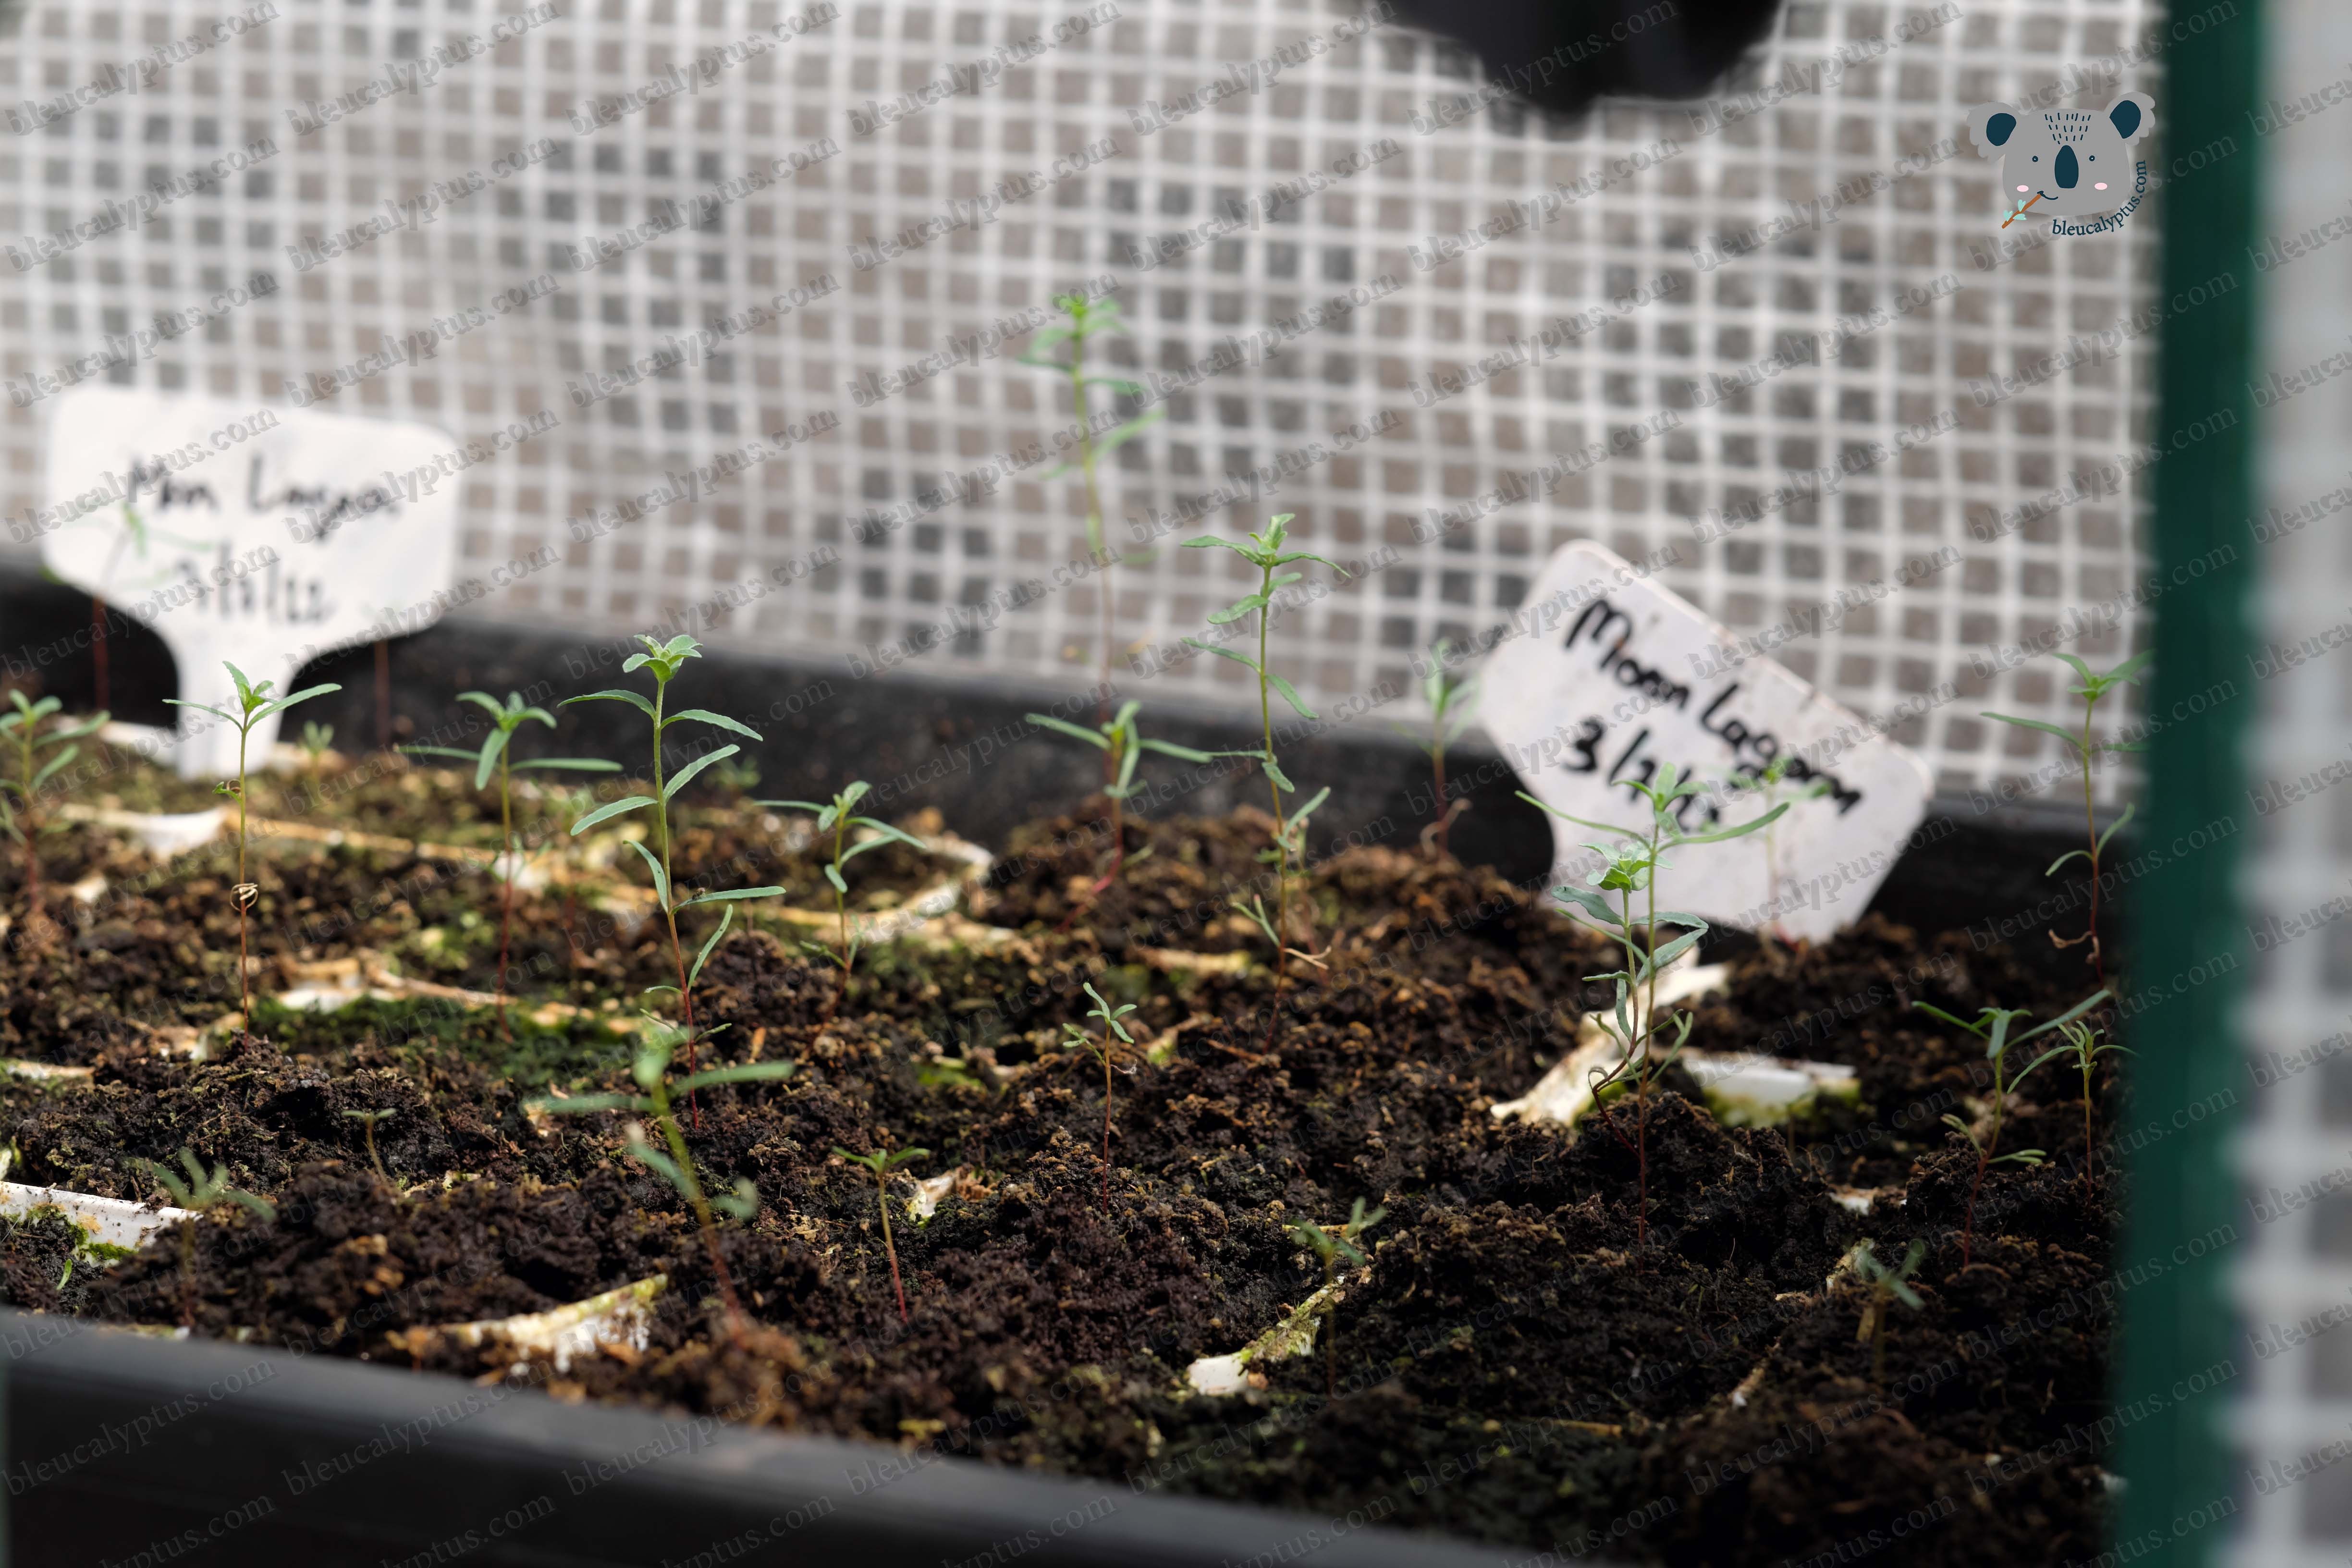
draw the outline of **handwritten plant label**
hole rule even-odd
[[[1744,649],[1734,635],[1606,549],[1580,542],[1556,552],[1529,595],[1546,613],[1527,624],[1544,628],[1498,643],[1483,668],[1480,720],[1508,757],[1529,759],[1527,790],[1562,813],[1634,830],[1647,827],[1649,806],[1629,785],[1653,783],[1664,763],[1701,783],[1703,794],[1683,802],[1682,826],[1692,834],[1754,819],[1777,800],[1794,803],[1769,830],[1669,855],[1664,902],[1736,927],[1819,940],[1858,918],[1924,816],[1933,780],[1924,761],[1765,656]],[[1555,818],[1555,876],[1581,882],[1598,859],[1585,845],[1608,842],[1608,836]],[[1760,783],[1778,758],[1784,776],[1773,793]]]
[[[226,659],[284,694],[300,667],[328,651],[417,629],[436,618],[456,563],[457,489],[425,490],[393,478],[430,469],[456,443],[428,426],[126,388],[85,387],[59,395],[47,437],[48,505],[37,516],[45,564],[60,578],[153,629],[173,651],[183,700],[237,710]],[[173,759],[183,777],[233,777],[238,752],[235,728],[183,707]],[[277,735],[275,715],[254,728],[247,757],[257,764]]]

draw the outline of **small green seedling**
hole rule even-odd
[[[1454,817],[1469,808],[1467,800],[1449,801],[1445,762],[1447,752],[1475,721],[1478,689],[1477,676],[1459,674],[1453,667],[1457,655],[1450,640],[1441,637],[1432,645],[1423,679],[1423,696],[1430,715],[1426,732],[1401,729],[1431,759],[1434,820],[1423,832],[1423,845],[1433,856],[1449,853],[1450,826]]]
[[[58,831],[64,825],[49,820],[40,809],[40,786],[78,757],[80,741],[106,725],[110,715],[102,711],[84,721],[40,731],[42,721],[59,711],[60,700],[52,695],[29,702],[22,692],[12,689],[7,694],[15,710],[0,716],[0,742],[14,749],[15,776],[0,775],[0,830],[25,850],[28,909],[35,919],[40,915],[42,898],[40,862],[37,840],[40,835]]]
[[[902,1324],[909,1321],[889,1219],[888,1178],[898,1168],[916,1160],[929,1158],[929,1151],[917,1147],[894,1152],[879,1151],[866,1154],[856,1154],[836,1145],[832,1152],[836,1156],[867,1169],[876,1175],[880,1202],[881,1229]]]
[[[511,742],[521,722],[532,719],[553,730],[557,720],[544,709],[525,704],[519,693],[510,692],[503,704],[485,691],[461,692],[459,701],[473,703],[491,715],[491,726],[478,752],[437,746],[403,747],[408,754],[446,756],[476,763],[474,788],[485,789],[493,768],[497,771],[501,817],[501,846],[508,861],[503,884],[497,1007],[503,1038],[513,1038],[508,1009],[510,963],[510,942],[515,885],[520,874],[521,847],[512,825],[511,774],[514,770],[613,773],[619,771],[619,764],[604,759],[543,758],[514,762]]]
[[[2084,1174],[2086,1185],[2095,1184],[2094,1167],[2096,1150],[2094,1120],[2093,1080],[2097,1058],[2113,1053],[2137,1054],[2119,1042],[2105,1037],[2101,1030],[2082,1022],[2063,1022],[2058,1028],[2066,1044],[2051,1049],[2042,1059],[2066,1058],[2078,1069],[2081,1078],[2084,1142]],[[2039,1059],[2026,1069],[2041,1065]]]
[[[1102,1155],[1102,1203],[1106,1216],[1110,1210],[1110,1144],[1112,1122],[1112,1091],[1115,1058],[1132,1048],[1135,1041],[1120,1019],[1138,1009],[1133,1004],[1113,1008],[1088,982],[1083,988],[1096,1005],[1085,1016],[1101,1021],[1100,1035],[1091,1034],[1078,1024],[1064,1023],[1064,1050],[1084,1050],[1095,1056],[1103,1066],[1105,1088],[1104,1126]]]
[[[279,698],[268,696],[273,681],[249,682],[236,665],[223,661],[236,684],[239,710],[235,714],[204,704],[167,699],[168,704],[191,707],[236,727],[239,734],[238,770],[233,789],[225,780],[215,793],[234,795],[238,805],[237,873],[232,894],[239,915],[240,948],[238,969],[242,1014],[247,1021],[251,1016],[247,946],[247,915],[259,895],[259,888],[247,879],[247,746],[252,729],[264,719],[314,698],[341,690],[340,683],[324,683]]]
[[[1256,676],[1260,699],[1263,747],[1260,762],[1267,778],[1276,836],[1276,909],[1272,928],[1277,933],[1288,932],[1288,889],[1294,822],[1283,808],[1282,795],[1296,790],[1278,764],[1271,722],[1270,695],[1277,691],[1299,715],[1312,721],[1318,715],[1304,702],[1289,681],[1274,670],[1269,661],[1268,638],[1278,590],[1303,578],[1303,574],[1280,570],[1292,563],[1311,560],[1346,579],[1349,574],[1335,563],[1311,552],[1286,550],[1287,528],[1295,514],[1276,515],[1263,532],[1251,532],[1247,545],[1213,534],[1187,541],[1185,548],[1224,548],[1261,572],[1257,591],[1207,616],[1212,626],[1225,626],[1256,615],[1257,657],[1190,637],[1183,639],[1190,647],[1244,666]],[[1276,936],[1276,1017],[1286,972],[1286,939]],[[1294,826],[1303,838],[1303,819]]]
[[[346,1110],[341,1113],[346,1119],[358,1121],[363,1123],[365,1144],[370,1161],[379,1176],[389,1185],[394,1184],[378,1153],[374,1131],[378,1123],[397,1114],[394,1109],[375,1110]]]
[[[667,689],[688,660],[701,657],[698,640],[682,633],[664,644],[642,634],[638,638],[645,649],[623,662],[624,674],[648,668],[656,682],[653,700],[622,688],[564,698],[559,706],[605,700],[634,706],[651,721],[653,795],[632,795],[602,806],[572,823],[573,837],[599,824],[650,806],[655,812],[659,858],[636,840],[627,841],[647,866],[668,931],[678,984],[647,992],[677,990],[683,1011],[688,1071],[694,1072],[697,1029],[691,988],[703,963],[731,923],[732,910],[703,948],[690,973],[678,934],[677,912],[696,906],[781,896],[785,889],[775,886],[708,891],[683,899],[676,898],[671,878],[672,853],[669,801],[700,772],[738,753],[736,743],[703,753],[665,779],[665,738],[667,731],[682,722],[705,724],[761,741],[761,735],[736,720],[701,708],[667,711]],[[698,1129],[698,1106],[688,1090],[690,1111]]]
[[[2087,958],[2094,964],[2102,990],[2112,990],[2099,937],[2100,860],[2107,842],[2131,819],[2135,807],[2129,804],[2104,835],[2095,830],[2093,773],[2100,752],[2137,752],[2145,749],[2137,742],[2096,742],[2092,736],[2096,704],[2113,689],[2137,681],[2154,654],[2151,648],[2103,673],[2095,672],[2081,658],[2065,654],[2056,655],[2075,671],[2081,681],[2068,690],[2084,700],[2084,712],[2081,734],[2046,721],[1985,711],[1980,716],[2023,729],[2038,731],[2058,737],[2074,753],[2081,770],[2087,847],[2071,851],[2053,861],[2044,875],[2052,875],[2077,856],[2085,858],[2090,869],[2090,896],[2087,929],[2082,936],[2063,940],[2052,933],[2053,943],[2063,948],[2088,943]]]
[[[1328,1231],[1312,1220],[1294,1220],[1286,1226],[1289,1233],[1316,1253],[1321,1262],[1327,1289],[1336,1283],[1338,1264],[1342,1258],[1361,1267],[1369,1261],[1356,1242],[1387,1215],[1384,1206],[1367,1212],[1362,1198],[1354,1200],[1349,1219],[1337,1229]],[[1336,1398],[1336,1302],[1327,1305],[1324,1328],[1327,1351],[1327,1396]]]
[[[189,1147],[184,1146],[177,1156],[187,1175],[185,1181],[161,1163],[151,1160],[139,1161],[167,1193],[173,1206],[202,1214],[227,1202],[246,1207],[265,1221],[274,1221],[278,1211],[270,1200],[229,1185],[226,1163],[207,1173]],[[196,1237],[194,1220],[180,1225],[180,1245],[184,1295],[182,1325],[193,1328],[195,1299],[194,1258]]]
[[[1613,1027],[1605,1018],[1600,1025],[1622,1051],[1621,1063],[1596,1084],[1596,1089],[1630,1076],[1635,1101],[1635,1140],[1640,1207],[1637,1221],[1637,1248],[1646,1244],[1646,1115],[1649,1088],[1672,1063],[1687,1041],[1692,1022],[1687,1013],[1676,1016],[1674,1046],[1660,1053],[1656,993],[1659,974],[1707,934],[1709,923],[1696,915],[1657,908],[1657,879],[1670,850],[1727,841],[1766,829],[1789,809],[1786,802],[1738,826],[1691,834],[1682,826],[1683,804],[1702,795],[1699,784],[1665,763],[1649,782],[1623,781],[1649,806],[1650,823],[1639,831],[1575,817],[1521,792],[1521,798],[1562,819],[1620,837],[1615,845],[1586,844],[1603,858],[1584,886],[1557,888],[1553,893],[1622,949],[1625,967],[1587,978],[1614,982]],[[1642,1022],[1632,1017],[1631,998],[1643,994]],[[1683,934],[1661,942],[1660,929],[1665,926],[1685,928]],[[1642,895],[1644,907],[1638,918],[1634,911],[1635,894]]]
[[[1112,803],[1113,860],[1110,868],[1091,891],[1097,896],[1118,879],[1125,862],[1124,806],[1136,792],[1135,774],[1142,752],[1150,752],[1198,764],[1213,761],[1215,754],[1142,736],[1135,720],[1142,704],[1131,700],[1122,704],[1113,718],[1090,730],[1046,714],[1032,712],[1025,715],[1028,721],[1095,746],[1105,752],[1106,783],[1102,792]]]
[[[2031,1016],[2030,1010],[1983,1007],[1976,1022],[1969,1022],[1927,1003],[1915,1001],[1912,1006],[1986,1040],[1992,1081],[1992,1115],[1988,1135],[1979,1142],[1970,1122],[1948,1112],[1940,1119],[1966,1138],[1977,1154],[1977,1165],[1969,1195],[1962,1240],[1962,1266],[1967,1267],[1971,1259],[1974,1214],[1984,1178],[1992,1165],[2008,1162],[2035,1167],[2047,1156],[2042,1150],[2022,1150],[2002,1154],[1997,1152],[2008,1099],[2035,1068],[2064,1052],[2066,1047],[2046,1051],[2011,1077],[2005,1077],[2007,1052],[2032,1038],[2064,1026],[2110,999],[2103,989],[2054,1019],[2011,1037],[2011,1029],[2017,1022]]]
[[[838,950],[803,941],[803,947],[824,955],[837,965],[842,973],[841,997],[846,994],[860,942],[853,932],[846,910],[845,865],[856,857],[894,841],[923,852],[929,847],[919,839],[874,817],[853,815],[856,805],[871,789],[866,782],[856,780],[825,804],[804,801],[761,801],[753,803],[771,808],[811,813],[815,816],[815,832],[832,835],[832,858],[824,871],[835,892],[840,933]],[[872,836],[851,842],[848,836],[852,828],[866,828]]]
[[[1775,756],[1763,769],[1754,774],[1748,787],[1761,792],[1768,815],[1785,801],[1790,805],[1827,796],[1832,786],[1829,779],[1817,777],[1791,786],[1786,776],[1792,759],[1787,752]],[[1777,819],[1765,826],[1763,844],[1768,871],[1767,906],[1777,909],[1780,896],[1781,879],[1777,846]],[[1776,920],[1767,931],[1785,942]]]
[[[320,724],[315,721],[305,721],[299,744],[304,754],[306,771],[315,777],[323,771],[325,758],[331,748],[334,732],[333,726]]]
[[[749,1082],[780,1081],[791,1076],[798,1065],[791,1061],[748,1064],[693,1072],[673,1083],[668,1079],[668,1069],[679,1044],[692,1045],[675,1026],[648,1015],[631,1071],[641,1094],[611,1093],[535,1100],[526,1108],[550,1113],[580,1114],[620,1110],[650,1116],[667,1151],[652,1147],[639,1130],[632,1127],[626,1151],[630,1156],[667,1180],[693,1208],[732,1333],[740,1338],[744,1317],[719,1246],[713,1209],[747,1220],[757,1211],[756,1191],[747,1180],[739,1178],[731,1194],[710,1196],[698,1178],[673,1109],[677,1096],[691,1096],[701,1088]]]
[[[738,756],[715,764],[711,770],[713,782],[725,791],[739,797],[748,795],[759,784],[761,774],[757,765]]]
[[[1912,1240],[1900,1265],[1890,1267],[1876,1257],[1871,1241],[1862,1241],[1853,1257],[1854,1268],[1871,1293],[1862,1316],[1855,1341],[1873,1345],[1873,1384],[1883,1387],[1885,1378],[1885,1344],[1886,1323],[1891,1305],[1897,1301],[1916,1310],[1924,1306],[1921,1298],[1908,1282],[1915,1275],[1927,1250],[1925,1237]]]
[[[1137,396],[1147,389],[1132,379],[1093,373],[1087,366],[1087,347],[1094,339],[1129,335],[1119,303],[1114,297],[1094,300],[1075,292],[1054,301],[1066,320],[1040,330],[1018,363],[1066,376],[1069,387],[1077,433],[1076,458],[1047,470],[1039,478],[1049,483],[1076,468],[1082,478],[1089,552],[1103,574],[1097,596],[1100,612],[1098,658],[1103,710],[1097,716],[1104,724],[1111,722],[1108,710],[1114,636],[1114,559],[1106,542],[1097,462],[1139,435],[1162,416],[1157,408],[1097,433],[1090,398],[1097,386],[1114,396]],[[1070,351],[1066,363],[1051,357],[1053,351],[1066,342]],[[1113,777],[1114,760],[1106,756],[1104,777],[1107,783]]]

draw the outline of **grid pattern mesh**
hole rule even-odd
[[[1997,250],[1991,171],[1966,140],[1971,103],[2049,90],[2096,108],[2122,85],[2162,92],[2153,0],[1987,0],[1966,8],[1802,0],[1718,96],[1722,106],[1613,107],[1571,127],[1494,100],[1464,51],[1391,22],[1344,39],[1353,11],[1286,0],[1116,0],[1076,37],[1054,35],[1088,7],[739,4],[739,0],[563,0],[563,14],[430,76],[436,46],[488,34],[517,0],[276,0],[280,16],[0,144],[0,226],[31,262],[0,290],[0,356],[19,388],[164,313],[220,308],[216,318],[95,373],[110,381],[264,401],[474,309],[488,320],[322,405],[434,421],[462,443],[527,435],[462,475],[465,571],[552,557],[467,612],[621,632],[761,576],[791,584],[722,615],[709,639],[762,651],[875,658],[889,644],[929,669],[1085,684],[1097,657],[1097,580],[1055,581],[1087,548],[1078,486],[1017,455],[1068,424],[1066,395],[994,338],[1087,279],[1116,279],[1135,332],[1124,357],[1170,381],[1160,424],[1120,451],[1108,480],[1112,540],[1138,551],[1130,521],[1192,508],[1228,530],[1289,510],[1310,549],[1384,565],[1279,626],[1284,661],[1326,699],[1400,686],[1417,650],[1501,621],[1559,543],[1591,536],[1635,559],[1675,551],[1660,579],[1741,630],[1791,629],[1779,658],[1930,756],[1947,790],[2040,776],[2053,751],[1976,718],[1981,706],[2056,720],[2068,703],[2049,658],[2004,659],[2020,646],[2119,657],[2129,624],[2076,634],[2069,607],[2125,614],[2135,578],[2153,333],[2126,330],[2147,303],[2157,226],[2145,215],[2116,235]],[[230,1],[48,0],[0,58],[0,99],[49,100],[209,27]],[[1225,560],[1165,547],[1117,568],[1118,645],[1170,647],[1230,594]],[[696,494],[592,539],[578,521],[785,430],[826,425]],[[34,262],[31,241],[219,157],[245,164],[53,259]],[[39,502],[44,399],[12,396],[0,432],[0,515]],[[591,373],[625,373],[716,321],[744,329],[584,406]],[[1561,351],[1439,399],[1440,381],[1550,327]],[[1240,702],[1237,670],[1205,658],[1159,671],[1160,691]],[[1577,472],[1448,531],[1429,523],[1550,462]],[[1161,128],[1139,108],[1248,77],[1284,51],[1294,65]],[[392,212],[401,226],[304,265],[290,252]],[[307,132],[304,108],[374,81],[400,88]],[[915,384],[862,406],[858,390],[944,353]],[[399,205],[473,174],[485,183],[429,214]],[[873,243],[970,217],[871,268]],[[677,67],[720,59],[700,89],[658,95]],[[1469,231],[1546,200],[1525,226],[1472,245]],[[2033,363],[2104,331],[2111,340],[2044,374]],[[897,99],[918,111],[863,134],[868,106]],[[1200,246],[1153,268],[1137,264],[1190,232]],[[1990,402],[1990,377],[2025,372],[2024,390]],[[226,303],[258,271],[277,291]],[[1318,171],[1320,194],[1268,201]]]
[[[2352,764],[2346,749],[2352,690],[2341,646],[2352,634],[2345,585],[2352,562],[2341,513],[2352,500],[2342,452],[2352,420],[2352,386],[2339,379],[2352,314],[2340,242],[2268,270],[2258,365],[2265,390],[2256,497],[2263,586],[2255,615],[2259,663],[2238,676],[2260,706],[2249,763],[2253,799],[2236,815],[2255,836],[2243,885],[2253,963],[2237,1031],[2248,1047],[2252,1112],[2233,1148],[2245,1205],[2231,1251],[2234,1290],[2248,1337],[2238,1361],[2236,1436],[2244,1476],[2233,1563],[2263,1568],[2336,1568],[2352,1548]],[[2328,237],[2347,196],[2342,127],[2307,117],[2343,96],[2352,16],[2325,0],[2279,0],[2270,8],[2264,112],[2277,122],[2276,105],[2302,106],[2265,146],[2257,246]],[[2299,393],[2280,398],[2277,382],[2329,363]]]

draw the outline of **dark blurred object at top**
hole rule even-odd
[[[1672,99],[1698,96],[1771,30],[1780,0],[1397,0],[1402,20],[1459,40],[1477,53],[1490,79],[1546,110],[1566,116],[1579,115],[1602,96]]]

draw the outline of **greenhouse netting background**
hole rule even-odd
[[[622,631],[677,616],[724,646],[887,667],[1090,685],[1103,581],[1115,581],[1119,679],[1163,694],[1241,703],[1242,685],[1178,644],[1225,596],[1224,564],[1169,547],[1192,531],[1295,511],[1307,544],[1365,570],[1277,632],[1339,712],[1411,708],[1415,656],[1505,630],[1546,556],[1573,537],[1602,541],[1930,757],[1947,791],[2046,784],[2053,755],[1976,717],[1983,705],[2056,720],[2067,707],[2048,647],[2118,656],[2136,612],[2157,299],[2151,220],[2065,245],[1990,222],[1992,172],[1967,139],[1967,110],[1990,98],[2101,106],[2125,86],[2159,89],[2176,27],[2142,4],[1790,5],[1769,43],[1704,101],[1610,107],[1571,124],[1524,110],[1456,45],[1414,31],[1383,7],[1102,0],[1060,8],[589,0],[562,7],[264,0],[257,5],[36,5],[0,69],[16,134],[0,141],[6,407],[0,517],[39,505],[48,390],[76,379],[425,420],[449,432],[470,613]],[[1115,568],[1091,569],[1076,476],[1050,478],[1073,420],[1066,389],[1017,356],[1062,289],[1116,294],[1135,331],[1122,355],[1158,422],[1119,452],[1105,492]],[[1626,47],[1671,9],[1628,13]]]

